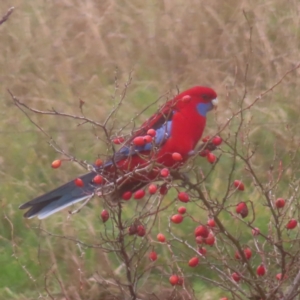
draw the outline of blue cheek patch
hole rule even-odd
[[[210,102],[208,103],[199,103],[197,106],[197,111],[201,116],[206,117],[207,112],[211,110],[212,110],[213,106],[214,105]]]

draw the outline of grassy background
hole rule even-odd
[[[299,63],[300,49],[299,1],[228,0],[224,1],[173,0],[155,1],[81,0],[42,1],[24,0],[9,1],[5,0],[0,2],[0,14],[4,14],[11,5],[15,5],[15,11],[8,21],[0,26],[1,53],[0,58],[0,135],[1,209],[0,232],[0,299],[36,299],[40,296],[45,298],[44,281],[49,278],[49,290],[60,299],[62,290],[72,299],[98,299],[99,290],[88,279],[99,273],[109,278],[112,267],[107,255],[98,250],[82,249],[69,241],[51,238],[33,228],[40,226],[55,233],[80,237],[96,242],[101,228],[98,217],[102,207],[100,202],[84,209],[80,214],[68,219],[66,213],[61,213],[40,223],[36,220],[24,220],[18,206],[29,199],[73,178],[84,171],[76,165],[67,164],[59,171],[52,170],[49,163],[58,156],[49,146],[46,139],[12,103],[7,88],[28,105],[44,110],[53,108],[72,114],[79,114],[78,101],[82,98],[86,103],[84,109],[85,115],[102,122],[116,101],[131,71],[133,79],[117,118],[120,124],[124,124],[149,103],[170,90],[175,93],[177,87],[181,90],[194,85],[210,85],[219,93],[220,105],[218,111],[210,117],[206,133],[214,133],[217,129],[216,123],[221,126],[238,106],[246,84],[247,88],[246,103],[276,82],[287,71]],[[266,168],[279,156],[287,165],[290,160],[289,151],[297,147],[299,140],[297,129],[299,125],[300,95],[299,71],[296,71],[257,104],[247,116],[252,125],[244,128],[244,133],[248,132],[252,143],[258,144],[256,163],[262,177],[266,176]],[[105,145],[97,138],[98,133],[89,126],[79,126],[71,120],[46,116],[32,116],[67,152],[83,160],[93,161],[97,155],[106,151]],[[231,158],[225,155],[210,183],[211,189],[222,189],[224,176],[231,163]],[[214,299],[219,292],[209,289],[205,284],[198,281],[193,286],[199,299]],[[295,166],[286,171],[286,184],[295,172]],[[138,124],[153,112],[154,108],[136,119]],[[120,86],[115,95],[115,76]],[[245,71],[249,63],[248,77],[245,82]],[[251,178],[242,173],[246,181],[251,182]],[[158,275],[153,277],[154,282],[161,280]],[[233,124],[227,131],[234,130],[237,124]],[[250,27],[252,27],[252,38],[250,43]],[[254,190],[249,196],[257,197]],[[282,190],[288,189],[283,185]]]

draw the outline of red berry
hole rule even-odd
[[[260,233],[260,229],[256,227],[253,229],[252,230],[252,235],[255,236],[259,235]]]
[[[180,214],[176,214],[171,217],[171,221],[176,224],[180,224],[183,220],[183,216]]]
[[[209,141],[210,140],[210,136],[205,136],[207,137],[202,138],[202,141],[205,143]]]
[[[198,257],[194,257],[190,259],[188,263],[190,267],[196,267],[199,263],[199,258]]]
[[[145,195],[145,191],[142,189],[138,190],[134,193],[134,199],[138,200],[143,198]]]
[[[157,190],[157,185],[153,184],[151,184],[148,186],[148,190],[150,194],[155,194]]]
[[[235,180],[233,184],[234,184],[235,187],[239,190],[244,191],[244,187],[245,189],[243,182],[239,180]]]
[[[264,276],[266,271],[265,266],[262,264],[258,266],[256,272],[258,276]]]
[[[279,208],[283,208],[285,205],[285,200],[282,198],[278,198],[275,203],[276,207]]]
[[[95,165],[97,167],[98,167],[102,166],[103,162],[102,160],[98,158],[97,160],[96,158]]]
[[[137,146],[144,146],[146,142],[144,138],[145,137],[139,136],[133,139],[133,144]]]
[[[161,233],[160,232],[157,236],[157,240],[162,243],[166,241],[166,240],[165,236]]]
[[[60,160],[54,160],[51,165],[51,167],[55,169],[60,167],[61,166],[61,162],[63,161]]]
[[[235,253],[235,259],[239,259],[237,260],[241,259],[241,257],[239,252],[238,249]]]
[[[205,256],[207,252],[206,248],[202,247],[201,246],[198,250],[198,252],[204,256]]]
[[[217,158],[213,153],[209,152],[206,157],[208,162],[212,164],[215,163]]]
[[[170,276],[169,280],[170,284],[174,286],[175,285],[177,285],[179,281],[179,277],[177,275],[174,275]]]
[[[200,156],[205,157],[211,152],[207,149],[205,149],[200,152],[199,153]]]
[[[189,195],[187,193],[183,192],[179,192],[178,195],[179,196],[177,196],[180,201],[185,203],[189,202]]]
[[[156,135],[156,131],[154,129],[150,129],[147,131],[147,135],[152,136],[150,137],[155,137]]]
[[[184,281],[183,278],[178,276],[178,281],[177,285],[178,285],[182,286]]]
[[[248,259],[249,260],[252,256],[252,252],[250,248],[246,248],[244,249],[244,253],[246,257],[246,259]]]
[[[236,208],[236,212],[242,216],[242,218],[243,218],[247,217],[248,213],[248,208],[246,203],[245,202],[241,202],[237,204]]]
[[[186,208],[184,207],[179,207],[177,211],[179,212],[177,213],[184,214],[186,213]]]
[[[204,243],[204,238],[200,236],[196,236],[196,238],[195,239],[197,244],[201,244]]]
[[[102,176],[98,174],[99,175],[97,175],[93,178],[93,182],[96,184],[101,184],[103,180],[103,177]]]
[[[297,220],[293,219],[292,219],[287,223],[286,228],[289,230],[294,229],[297,225]]]
[[[215,237],[213,233],[209,233],[208,237],[204,239],[205,244],[212,246],[214,245],[215,241]]]
[[[252,254],[252,252],[250,248],[246,248],[242,251],[244,251],[244,254],[246,258],[247,259],[249,260],[251,258]],[[241,259],[241,257],[239,252],[238,249],[235,253],[235,258],[237,259]]]
[[[152,261],[156,261],[157,259],[157,253],[154,251],[153,251],[149,253],[149,259]]]
[[[239,274],[235,272],[234,273],[233,272],[231,276],[234,281],[238,282],[242,279],[241,278],[240,274]]]
[[[278,273],[276,276],[277,281],[278,280],[282,280],[282,273]],[[283,279],[287,279],[287,275],[285,274]]]
[[[83,179],[77,178],[74,180],[75,185],[79,187],[83,187],[84,185],[83,181],[81,180]]]
[[[141,237],[145,236],[146,232],[146,230],[144,226],[142,225],[138,225],[137,228],[137,235]]]
[[[174,161],[182,161],[183,159],[182,155],[180,153],[174,152],[173,154],[172,152],[172,157]]]
[[[212,139],[212,143],[216,146],[217,146],[221,145],[223,140],[222,139],[221,137],[217,136],[216,136]]]
[[[168,189],[167,184],[163,184],[160,188],[159,192],[160,192],[161,195],[166,195],[168,193]]]
[[[101,213],[101,217],[103,222],[105,223],[109,218],[109,212],[108,211],[104,209]]]
[[[160,175],[163,177],[168,177],[170,173],[168,169],[167,168],[163,168],[160,172]]]
[[[215,227],[216,225],[215,220],[214,219],[210,219],[207,221],[207,225],[210,227]]]
[[[129,235],[133,235],[137,233],[137,228],[135,224],[132,224],[128,229],[128,231]]]
[[[196,227],[194,233],[196,237],[200,236],[204,238],[207,238],[209,234],[209,232],[208,228],[204,225],[200,225]]]
[[[148,135],[147,135],[143,137],[146,143],[151,143],[153,139],[152,140],[152,136]]]
[[[122,198],[122,199],[127,201],[131,199],[132,195],[132,192],[128,191],[127,191],[123,193]]]
[[[117,137],[113,139],[113,143],[119,145],[117,144],[121,144],[126,140],[122,137]]]
[[[228,298],[227,297],[224,297],[220,298],[220,300],[228,300]]]

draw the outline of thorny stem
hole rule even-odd
[[[233,237],[225,227],[221,221],[218,217],[218,214],[214,214],[214,219],[219,228],[220,232],[222,232],[236,247],[240,253],[246,265],[247,269],[249,273],[252,277],[253,279],[257,279],[255,273],[250,264],[246,258],[241,246],[238,240]],[[182,179],[189,187],[197,192],[199,197],[210,212],[214,210],[202,192],[199,186],[191,183],[187,178],[183,177],[182,178]],[[254,282],[254,283],[259,294],[263,299],[265,298],[265,294],[263,290],[257,282]]]
[[[117,224],[119,231],[118,241],[120,248],[120,254],[123,259],[123,261],[125,265],[126,271],[126,275],[128,282],[128,288],[132,298],[132,300],[135,300],[137,297],[134,287],[134,283],[132,277],[131,263],[127,252],[127,248],[125,244],[124,233],[125,228],[123,227],[122,214],[122,206],[120,202],[118,203]]]

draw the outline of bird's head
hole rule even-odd
[[[195,86],[195,87],[189,89],[183,92],[176,96],[176,107],[180,110],[187,108],[190,108],[191,106],[196,108],[196,110],[200,116],[205,117],[206,117],[206,113],[216,107],[218,103],[217,95],[215,91],[212,89],[208,87]]]

